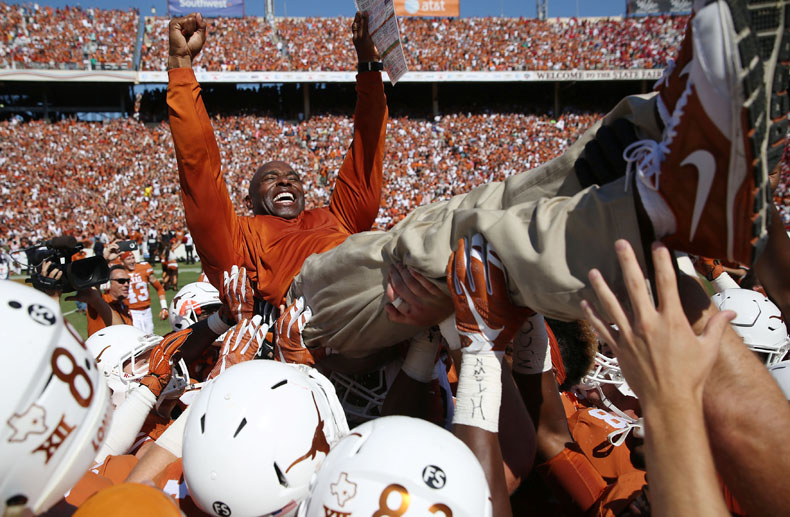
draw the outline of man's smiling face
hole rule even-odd
[[[296,218],[304,209],[304,198],[303,185],[299,176],[288,163],[280,161],[273,161],[265,164],[257,170],[250,183],[249,194],[245,201],[248,207],[252,209],[255,215],[271,215],[287,219]]]

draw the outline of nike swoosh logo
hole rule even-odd
[[[714,156],[709,151],[703,150],[697,150],[688,156],[681,162],[680,166],[691,165],[696,166],[698,173],[698,181],[690,232],[689,241],[693,240],[698,225],[707,199],[713,184],[716,170],[716,164]]]
[[[458,331],[460,335],[470,338],[471,343],[468,347],[470,351],[477,351],[485,349],[491,346],[504,328],[494,329],[489,327],[477,311],[471,296],[464,284],[459,284],[466,297],[466,303],[475,320],[480,332],[468,332]]]

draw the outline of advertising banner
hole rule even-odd
[[[667,13],[683,13],[690,12],[692,7],[692,0],[627,0],[627,11],[628,15],[641,15]]]
[[[244,16],[244,0],[168,0],[168,11],[170,16],[183,16],[193,12],[199,12],[205,17],[240,17]]]
[[[459,0],[394,0],[396,16],[429,17],[459,17]]]

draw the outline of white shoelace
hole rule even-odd
[[[661,77],[654,83],[653,88],[654,90],[659,88],[661,86],[669,86],[669,78],[675,69],[676,63],[673,58],[669,58],[666,66],[663,72]]]
[[[690,77],[685,89],[678,101],[668,123],[665,127],[661,143],[648,139],[637,141],[628,146],[623,152],[623,158],[627,162],[625,190],[632,182],[634,172],[640,178],[643,184],[654,191],[658,190],[661,171],[660,165],[670,152],[670,146],[677,133],[676,129],[680,122],[692,88],[692,81]]]
[[[635,421],[630,421],[626,427],[622,429],[618,429],[610,433],[607,437],[608,442],[616,447],[622,445],[625,441],[627,437],[632,430],[636,438],[644,438],[644,418],[640,418]]]

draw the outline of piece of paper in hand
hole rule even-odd
[[[355,0],[358,11],[369,15],[368,27],[373,41],[382,58],[383,66],[389,77],[391,84],[395,84],[408,70],[400,36],[393,0]]]

